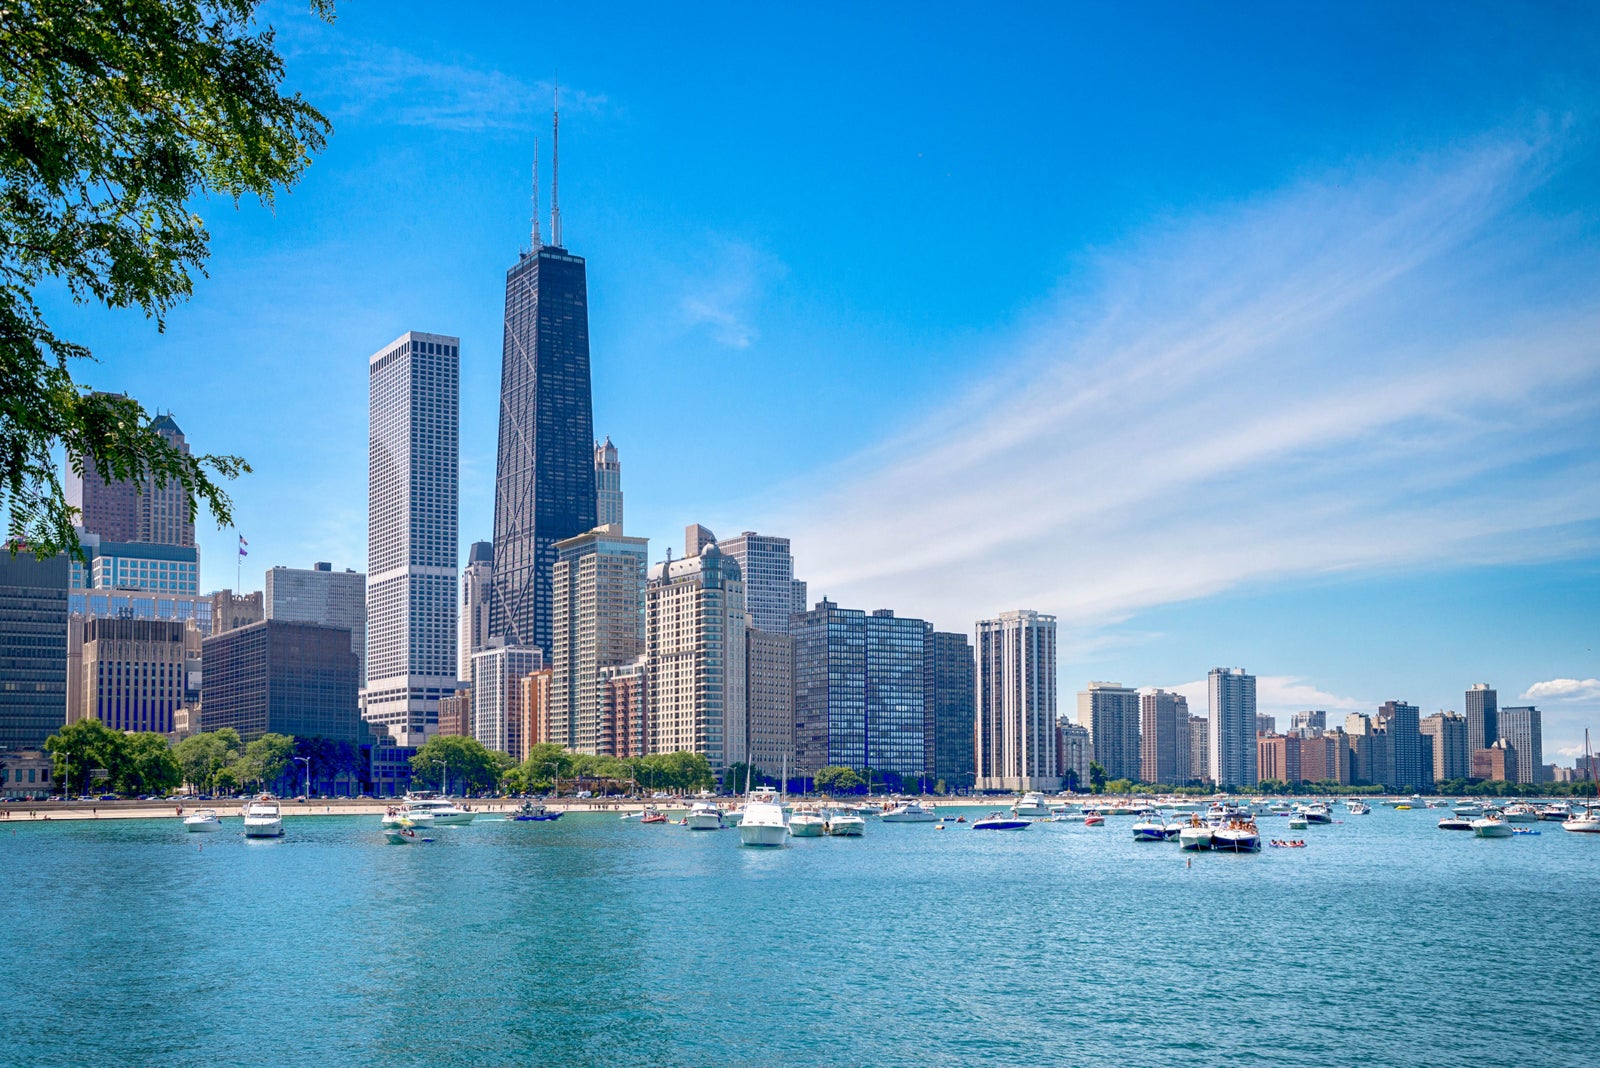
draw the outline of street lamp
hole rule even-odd
[[[559,763],[547,761],[542,763],[542,768],[559,768]],[[553,773],[552,778],[552,791],[559,794],[557,778]]]
[[[295,762],[303,763],[305,770],[305,786],[304,795],[308,802],[310,798],[309,777],[309,773],[310,757],[296,756],[292,758]]]

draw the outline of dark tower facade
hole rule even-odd
[[[596,525],[596,496],[585,261],[558,246],[544,246],[523,254],[507,274],[494,531],[494,573],[490,632],[517,644],[549,651],[551,635],[552,573],[556,558],[555,542],[587,532]]]

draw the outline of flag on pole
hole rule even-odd
[[[238,540],[238,556],[243,557],[248,556],[247,548],[248,544],[247,540],[241,535]]]

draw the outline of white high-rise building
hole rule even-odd
[[[400,744],[420,744],[437,724],[438,701],[457,686],[457,592],[459,436],[459,340],[454,337],[413,331],[405,334],[369,357],[369,494],[367,596],[367,686],[363,693],[363,716],[386,731]]]
[[[624,507],[618,451],[608,436],[604,442],[595,444],[594,464],[596,485],[597,526],[615,526],[620,532],[624,522]]]
[[[461,575],[461,596],[458,621],[458,658],[457,677],[464,683],[470,682],[472,675],[472,655],[489,644],[490,632],[490,616],[494,566],[492,542],[474,542],[470,548],[467,563]]]
[[[1256,704],[1256,678],[1240,668],[1213,668],[1208,675],[1209,710],[1209,737],[1208,754],[1210,778],[1218,787],[1251,786],[1257,783]]]
[[[551,700],[547,715],[549,739],[577,752],[614,754],[607,747],[617,744],[613,733],[606,730],[601,669],[634,661],[644,650],[644,593],[648,556],[648,539],[622,536],[620,527],[605,526],[556,543],[557,560],[552,573]]]
[[[737,537],[718,541],[719,550],[737,562],[744,582],[746,609],[753,618],[755,627],[770,634],[790,634],[789,621],[795,598],[792,557],[788,538],[763,535],[747,530]]]
[[[528,743],[523,728],[522,679],[544,667],[540,649],[505,645],[499,638],[492,640],[489,646],[474,653],[472,659],[472,735],[487,748],[510,755],[519,760],[524,760]]]
[[[700,548],[698,554],[652,566],[646,588],[646,753],[685,751],[704,755],[715,770],[747,760],[746,654],[744,589],[737,564],[718,549],[713,539],[696,540],[690,527],[689,546]]]
[[[977,694],[976,760],[978,789],[1015,790],[1055,790],[1060,788],[1060,772],[1057,764],[1056,617],[1029,610],[1002,612],[998,619],[979,621],[976,626]]]
[[[351,647],[358,659],[358,685],[365,685],[366,627],[366,575],[347,568],[340,572],[333,572],[331,562],[317,562],[311,570],[275,566],[267,571],[265,577],[265,618],[318,624],[348,630],[351,635]]]

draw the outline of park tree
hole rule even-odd
[[[761,770],[753,765],[736,762],[724,770],[722,777],[722,788],[727,791],[738,793],[744,792],[748,786],[762,786],[766,779]]]
[[[88,791],[92,769],[103,769],[112,783],[121,776],[126,759],[126,736],[95,719],[85,719],[64,726],[45,740],[44,747],[54,757],[54,777],[64,783],[64,791],[69,794],[73,783],[78,783],[81,790]]]
[[[284,69],[272,29],[257,18],[261,0],[17,0],[0,5],[0,306],[0,507],[8,513],[9,551],[25,547],[42,557],[80,549],[55,458],[58,448],[78,474],[91,468],[109,478],[185,488],[192,517],[201,501],[221,525],[231,524],[231,502],[219,483],[250,469],[237,455],[182,454],[157,433],[136,399],[92,391],[74,377],[74,363],[90,358],[88,348],[57,332],[35,299],[41,286],[58,285],[78,303],[140,310],[162,330],[169,312],[192,293],[193,275],[204,272],[210,238],[198,210],[212,198],[236,205],[250,197],[270,207],[277,192],[296,183],[331,130],[325,117],[298,94],[283,93]],[[331,0],[312,0],[312,9],[331,20]]]
[[[469,791],[495,788],[498,784],[504,767],[490,750],[474,738],[462,736],[435,736],[420,747],[410,760],[413,779],[435,789]]]
[[[1104,793],[1106,789],[1106,774],[1104,768],[1097,762],[1091,761],[1090,768],[1091,791],[1096,794]]]
[[[120,775],[112,785],[118,793],[133,796],[148,794],[164,795],[175,789],[182,781],[182,772],[166,736],[156,732],[138,732],[125,735],[124,754]]]
[[[292,736],[276,733],[265,733],[245,746],[242,754],[233,765],[234,776],[242,783],[253,783],[263,789],[281,780],[288,769],[295,752],[295,740]]]
[[[865,780],[851,768],[840,766],[826,766],[817,770],[814,779],[816,789],[822,793],[836,794],[852,792],[865,784]]]
[[[173,754],[178,763],[183,780],[198,789],[217,790],[219,775],[239,758],[243,751],[243,744],[236,730],[229,727],[215,731],[198,733],[182,740],[174,747]]]

